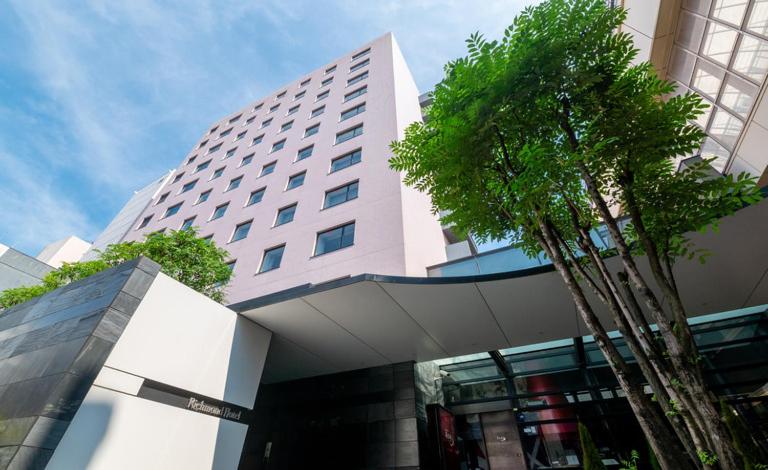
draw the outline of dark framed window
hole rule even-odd
[[[235,139],[235,141],[238,141],[242,139],[247,133],[247,131],[243,131],[239,133],[238,133]]]
[[[263,107],[263,103],[258,103],[260,104],[255,105],[253,109],[252,108],[252,112],[254,112],[258,111]]]
[[[365,67],[370,64],[370,59],[365,59],[365,60],[351,66],[350,69],[350,73],[352,73]]]
[[[304,87],[308,85],[311,81],[311,78],[307,78],[309,79],[306,79],[300,83],[300,87]]]
[[[360,82],[368,78],[369,73],[370,72],[366,71],[362,73],[351,78],[347,80],[347,86],[350,86]]]
[[[366,85],[344,95],[344,102],[346,102],[356,98],[363,95],[367,93],[367,85]]]
[[[261,128],[263,128],[267,127],[271,124],[272,120],[272,118],[265,120],[261,123]]]
[[[286,139],[283,139],[279,141],[274,143],[270,151],[271,152],[275,152],[280,150],[285,147]]]
[[[304,159],[308,158],[312,155],[313,151],[314,145],[310,145],[299,150],[297,153],[296,161],[300,161]]]
[[[243,177],[244,176],[239,176],[239,177],[232,179],[229,184],[225,191],[230,191],[235,189],[239,187],[242,181]]]
[[[252,220],[236,225],[235,229],[231,238],[230,242],[234,242],[246,238],[248,234],[252,224]]]
[[[181,189],[180,193],[184,193],[189,191],[193,189],[197,183],[198,181],[197,179],[183,185]]]
[[[141,222],[137,228],[138,229],[140,229],[146,227],[152,219],[153,215],[151,215],[144,217]]]
[[[243,126],[245,126],[249,125],[255,121],[256,116],[251,116],[244,122]]]
[[[284,132],[292,128],[293,124],[293,121],[289,121],[281,125],[280,132]]]
[[[219,143],[209,148],[208,152],[206,153],[210,154],[213,153],[217,151],[221,148],[223,144],[221,143]]]
[[[370,53],[371,49],[370,47],[365,49],[364,50],[357,53],[352,56],[351,60],[354,61]]]
[[[219,138],[221,138],[225,137],[231,133],[233,129],[231,127],[223,131],[219,134]]]
[[[225,169],[225,167],[220,167],[214,171],[211,177],[211,180],[216,179],[222,176]]]
[[[306,93],[306,91],[301,91],[295,95],[293,99],[296,100],[298,100],[304,97]]]
[[[276,99],[280,99],[284,97],[286,95],[286,91],[283,91],[277,94]]]
[[[333,76],[326,79],[321,82],[321,87],[323,87],[329,85],[333,82],[334,78]]]
[[[225,214],[229,204],[229,202],[226,203],[218,206],[217,206],[214,211],[212,215],[210,220],[215,220],[222,217]]]
[[[207,201],[212,191],[210,189],[200,194],[196,202],[196,204],[198,204]]]
[[[286,191],[302,186],[304,184],[306,173],[306,171],[290,176],[287,183],[286,187]]]
[[[261,134],[253,139],[251,145],[251,146],[256,145],[262,142],[264,135],[265,134]]]
[[[343,186],[330,190],[325,193],[325,196],[323,208],[329,208],[343,203],[358,197],[358,181],[354,181]]]
[[[326,75],[334,72],[337,68],[337,67],[338,66],[334,65],[325,70],[324,74]]]
[[[265,176],[274,172],[276,166],[276,162],[272,162],[263,166],[261,172],[259,176]]]
[[[251,163],[255,154],[254,153],[250,153],[252,154],[247,155],[241,160],[240,167],[247,165]]]
[[[208,142],[207,138],[206,140],[202,141],[198,146],[198,148],[201,148],[205,146]]]
[[[316,96],[316,102],[325,99],[329,96],[330,90],[327,90],[321,93]]]
[[[198,165],[197,166],[195,170],[195,173],[199,172],[207,168],[210,164],[212,160],[210,160],[210,159]]]
[[[235,116],[228,121],[229,124],[234,124],[232,123],[236,122],[242,117],[242,113]]]
[[[164,219],[165,218],[175,215],[180,209],[183,203],[178,203],[174,205],[169,207],[168,207],[164,215]]]
[[[275,247],[265,250],[263,255],[262,260],[259,271],[261,273],[269,271],[276,269],[280,267],[285,247],[285,244],[280,246]]]
[[[209,130],[209,134],[212,134],[218,130],[219,126],[217,126],[219,125],[215,126]]]
[[[319,131],[320,124],[315,124],[315,125],[308,127],[310,128],[305,129],[304,136],[305,138],[314,135],[318,133]]]
[[[356,149],[332,160],[331,165],[330,171],[331,173],[348,167],[358,163],[361,161],[362,153],[361,149]]]
[[[290,108],[287,113],[287,116],[289,116],[296,113],[300,109],[300,105],[297,105]]]
[[[194,216],[187,219],[185,219],[180,228],[180,230],[185,230],[191,228],[195,220]]]
[[[341,226],[318,233],[314,256],[320,255],[334,251],[353,245],[354,243],[355,221]]]
[[[277,104],[269,108],[269,113],[272,113],[278,110],[280,106],[280,104]]]
[[[336,134],[335,144],[339,144],[347,141],[353,138],[363,134],[363,124],[359,124],[359,125]]]
[[[236,148],[233,148],[228,150],[223,158],[226,159],[231,157],[234,156],[235,152],[236,152]]]
[[[167,199],[170,194],[170,192],[167,192],[161,195],[156,203],[156,204],[160,204],[167,200]]]
[[[354,107],[348,109],[340,113],[340,121],[344,121],[360,114],[364,112],[366,108],[366,103],[364,102]]]
[[[277,214],[274,226],[278,226],[292,222],[294,218],[297,206],[296,204],[279,209]]]
[[[188,159],[186,164],[188,165],[192,163],[196,160],[197,156],[198,155],[194,155]]]
[[[183,172],[176,174],[172,182],[172,184],[177,182],[182,179],[185,173]]]
[[[319,116],[324,113],[325,107],[324,105],[317,108],[313,109],[310,115],[310,118],[313,118]]]
[[[255,191],[251,192],[247,202],[246,206],[252,205],[260,202],[263,198],[265,191],[266,188],[262,188]]]

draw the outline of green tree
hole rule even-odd
[[[105,251],[100,253],[96,260],[72,263],[64,263],[61,267],[46,274],[40,285],[24,286],[3,291],[0,295],[0,309],[19,304],[65,285],[140,256],[145,256],[160,264],[162,272],[218,302],[224,302],[224,289],[231,276],[231,271],[226,263],[228,253],[211,242],[198,238],[196,230],[191,228],[185,230],[173,231],[168,234],[160,233],[148,234],[142,242],[127,242],[109,245]]]
[[[578,426],[579,437],[582,454],[582,462],[584,470],[605,470],[605,467],[602,461],[602,458],[595,444],[587,427],[579,421]]]
[[[511,238],[531,256],[543,251],[554,265],[571,294],[579,312],[614,371],[662,468],[739,468],[738,455],[702,378],[698,354],[674,278],[673,263],[682,257],[703,257],[684,233],[716,226],[720,218],[760,199],[754,178],[743,175],[712,178],[706,160],[683,172],[676,172],[675,159],[695,152],[704,136],[691,122],[703,111],[699,97],[689,94],[662,99],[673,94],[675,86],[658,78],[649,64],[632,65],[636,53],[629,35],[615,32],[627,16],[624,10],[608,8],[601,0],[550,0],[521,13],[499,41],[487,41],[476,33],[467,41],[469,54],[446,65],[444,80],[435,87],[426,122],[410,125],[403,141],[393,143],[392,168],[406,173],[405,182],[429,193],[436,210],[448,211],[442,220],[482,240]],[[587,290],[606,305],[661,407],[657,407],[642,390],[642,377],[636,377],[609,338],[586,295]],[[607,228],[622,270],[613,274],[604,263],[605,252],[594,242],[593,229],[601,222]],[[653,279],[672,306],[665,309],[649,283]],[[639,271],[637,257],[648,258],[652,273],[650,278]],[[640,305],[644,305],[659,328],[658,338],[652,331]],[[614,215],[620,209],[632,223],[623,231]]]

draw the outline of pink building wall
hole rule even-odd
[[[444,241],[440,225],[427,196],[402,185],[402,175],[389,169],[390,142],[403,136],[405,127],[421,117],[416,86],[393,36],[389,33],[279,89],[268,96],[212,124],[217,131],[200,139],[210,141],[198,150],[199,141],[176,171],[185,175],[178,181],[169,185],[157,194],[171,193],[160,205],[155,199],[136,222],[151,214],[153,218],[146,227],[130,230],[125,240],[140,240],[144,234],[163,229],[179,229],[185,219],[193,216],[201,236],[213,235],[213,240],[228,251],[236,262],[233,279],[228,287],[227,301],[233,303],[307,283],[318,283],[361,273],[425,276],[427,266],[445,261]],[[355,220],[355,238],[352,246],[318,256],[313,256],[317,233]],[[327,209],[322,209],[325,191],[359,180],[358,198]],[[264,250],[285,243],[285,249],[280,268],[264,273],[258,273]],[[329,174],[331,160],[357,148],[362,148],[362,163]],[[273,228],[278,208],[298,202],[294,221]],[[335,144],[336,133],[360,124],[364,125],[363,134],[340,144]],[[248,237],[229,243],[236,225],[253,219]],[[367,104],[365,112],[339,123],[340,113],[363,102]],[[285,192],[288,177],[306,169],[304,185]],[[251,191],[267,187],[262,202],[245,207]],[[313,156],[295,163],[297,151],[314,143]],[[366,84],[368,93],[344,103],[344,95]],[[229,200],[230,205],[223,218],[209,220],[215,208]],[[219,133],[229,127],[228,120],[243,113],[229,136],[217,138]],[[259,178],[262,165],[277,160],[275,172]],[[347,87],[347,80],[367,70],[369,78]],[[306,128],[320,122],[320,132],[308,138],[302,137]],[[230,180],[242,175],[243,180],[239,188],[224,192]],[[163,219],[166,208],[184,202],[178,213]],[[368,66],[350,74],[349,67],[367,59],[371,62]],[[272,143],[287,138],[283,149],[270,154]],[[199,179],[194,189],[179,195],[183,184]],[[325,104],[325,114],[310,119],[311,110]],[[209,200],[196,205],[197,196],[212,188]],[[193,175],[195,167],[211,158],[211,163],[207,169]],[[243,157],[255,152],[251,165],[238,167]],[[226,165],[225,174],[214,180],[209,180],[215,170]],[[370,47],[370,53],[353,62],[351,56]],[[315,104],[315,96],[330,89],[330,96]],[[207,149],[224,141],[220,150],[206,156]],[[281,124],[293,120],[293,128],[280,133]],[[297,113],[286,117],[287,110],[297,104],[301,105]],[[260,130],[261,121],[271,117],[273,121],[269,127]],[[264,133],[261,144],[250,146],[252,139]],[[321,81],[334,76],[333,83],[321,88]],[[248,134],[236,143],[232,140],[245,129]],[[226,151],[236,147],[233,157],[223,159]],[[306,89],[305,97],[294,101],[294,95]],[[281,108],[270,114],[268,109],[278,103]],[[253,114],[257,117],[250,125],[243,125]],[[325,70],[335,65],[337,70],[326,75]],[[192,155],[198,155],[193,163],[185,164]],[[286,91],[285,98],[275,99],[281,91]],[[264,103],[260,110],[251,112],[258,103]],[[303,87],[299,84],[309,78],[311,83]]]

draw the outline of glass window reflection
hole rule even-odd
[[[744,35],[741,40],[739,46],[733,65],[733,70],[737,71],[758,82],[762,82],[768,70],[768,42],[750,36]]]
[[[734,46],[738,35],[737,31],[729,27],[717,23],[709,22],[707,28],[704,38],[704,42],[702,48],[702,54],[719,63],[725,66],[729,63]]]

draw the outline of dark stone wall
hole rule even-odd
[[[4,253],[0,254],[0,291],[21,286],[32,285],[39,284],[44,276],[53,269],[51,266],[12,248],[8,248]]]
[[[240,466],[240,470],[320,468],[349,469],[419,469],[418,428],[416,414],[416,398],[413,363],[397,364],[270,385],[261,385],[256,400],[254,421],[249,429]],[[269,445],[269,456],[265,455]]]
[[[140,258],[110,269],[0,312],[0,469],[40,469],[44,468],[112,348],[159,271],[159,265],[146,258]]]

